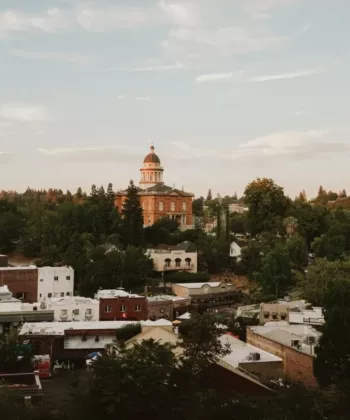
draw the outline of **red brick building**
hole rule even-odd
[[[24,302],[31,303],[37,302],[38,298],[38,269],[35,267],[0,267],[0,286],[7,285],[9,289],[12,293],[14,297],[20,299]]]
[[[177,221],[180,226],[184,228],[194,226],[192,207],[193,194],[165,185],[163,181],[163,169],[159,158],[154,152],[154,147],[152,146],[149,154],[144,159],[143,166],[140,170],[141,174],[141,179],[139,183],[139,195],[143,211],[144,221],[144,225],[148,226],[151,225],[161,218],[167,217]],[[116,192],[116,207],[120,213],[123,207],[123,203],[126,198],[127,190]]]
[[[283,372],[286,378],[293,382],[299,382],[303,384],[307,387],[317,387],[317,380],[314,375],[313,371],[314,349],[317,342],[318,333],[310,327],[299,326],[280,327],[270,331],[268,327],[252,327],[247,328],[247,343],[251,344],[275,355],[283,359]],[[304,329],[307,334],[298,335],[293,331],[293,327],[297,330]],[[293,342],[298,342],[296,346],[292,346]],[[265,334],[264,328],[267,330]]]
[[[139,321],[148,319],[147,297],[131,294],[130,294],[121,289],[115,290],[99,290],[95,297],[100,301],[100,321],[122,320]]]

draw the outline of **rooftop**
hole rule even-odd
[[[177,286],[179,286],[191,289],[197,289],[201,288],[206,285],[215,288],[213,287],[218,287],[223,283],[221,282],[205,282],[203,283],[176,283]]]
[[[165,300],[178,301],[187,300],[190,298],[184,297],[175,296],[169,295],[154,295],[156,296],[151,296],[147,297],[147,300],[150,302],[167,301]]]
[[[143,296],[141,296],[136,294],[132,294],[127,292],[122,288],[117,288],[119,289],[104,289],[98,290],[95,296],[96,299],[103,298],[111,298],[116,297],[116,298],[120,297],[139,298]]]
[[[164,319],[162,319],[155,321],[115,321],[93,321],[53,322],[25,323],[20,331],[20,335],[26,335],[30,334],[37,335],[56,335],[63,336],[66,329],[67,330],[115,330],[123,327],[127,325],[138,324],[139,322],[142,327],[161,326],[172,326],[171,322]]]
[[[286,346],[295,348],[295,349],[307,354],[314,354],[313,344],[317,344],[318,341],[321,335],[321,333],[309,325],[284,325],[280,323],[279,325],[271,325],[271,322],[270,325],[258,326],[253,326],[248,328],[255,333],[265,337]],[[298,341],[300,345],[298,348],[292,345],[292,341]],[[313,343],[310,343],[310,337],[312,337]]]
[[[62,306],[74,304],[78,305],[80,304],[84,304],[99,305],[99,304],[98,300],[84,297],[76,296],[66,296],[68,297],[56,298],[51,298],[46,300],[47,305],[54,304],[52,305]],[[40,303],[35,304],[40,306]]]
[[[274,355],[252,345],[244,342],[236,338],[229,334],[224,334],[219,338],[220,342],[224,345],[228,344],[230,348],[231,352],[227,355],[222,358],[223,362],[224,361],[233,367],[238,367],[240,363],[247,363],[251,361],[250,357],[252,353],[260,353],[260,359],[253,361],[258,363],[269,362],[280,362],[283,360],[281,358]]]

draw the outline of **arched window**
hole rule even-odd
[[[176,267],[180,267],[181,265],[181,259],[180,258],[176,258],[175,261],[175,265]]]
[[[160,201],[158,205],[159,211],[164,211],[164,205],[163,201]]]
[[[182,210],[185,211],[187,210],[187,203],[186,202],[182,202]]]
[[[171,263],[171,259],[167,258],[166,260],[165,258],[164,265],[166,267],[170,267]]]
[[[185,260],[187,268],[188,267],[192,266],[191,265],[191,258],[186,258]]]
[[[171,211],[175,211],[175,202],[171,202],[171,206],[170,209]]]

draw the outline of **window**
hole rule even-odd
[[[54,276],[54,280],[57,281],[59,280],[58,276]]]
[[[184,202],[182,204],[182,210],[185,211],[187,210],[187,204],[188,203]]]
[[[41,277],[40,282],[43,282],[43,279]]]
[[[58,297],[60,295],[58,293],[54,293],[54,297]]]
[[[159,211],[164,211],[164,204],[161,200],[158,205],[159,209]]]
[[[136,304],[135,306],[135,310],[136,312],[140,312],[141,310],[141,305],[140,304]]]
[[[175,211],[175,202],[171,202],[170,210],[173,211]]]
[[[107,313],[111,313],[111,306],[110,305],[106,305],[104,310],[106,314]]]
[[[120,312],[126,312],[126,305],[121,305],[120,308]]]
[[[41,299],[42,296],[41,292],[39,296],[40,296]]]
[[[66,292],[66,296],[70,296],[72,294],[70,292]]]
[[[75,309],[71,312],[73,312],[73,315],[79,315],[79,309]]]
[[[66,309],[62,309],[61,312],[61,316],[67,316],[67,310]]]
[[[171,263],[171,261],[168,257],[166,260],[165,258],[164,266],[166,267],[170,267]]]
[[[48,293],[48,298],[51,298],[52,297],[52,293]]]
[[[186,258],[185,260],[187,268],[188,267],[192,266],[191,265],[191,258]]]
[[[70,280],[72,278],[70,276],[66,276],[66,280]]]
[[[27,294],[26,292],[18,292],[20,293],[16,293],[15,296],[16,298],[22,300],[26,298]]]
[[[86,309],[86,314],[88,315],[92,315],[92,309]]]
[[[265,311],[267,312],[264,312],[264,318],[267,319],[269,318],[269,312]]]
[[[176,267],[180,267],[181,265],[181,260],[182,259],[179,258],[175,259],[175,265]]]
[[[64,297],[64,292],[61,292],[60,295],[62,297]]]

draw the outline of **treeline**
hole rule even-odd
[[[255,300],[280,296],[303,283],[307,275],[306,270],[314,259],[324,258],[328,261],[347,261],[350,249],[350,214],[345,190],[338,194],[328,192],[321,187],[315,200],[308,201],[303,191],[294,201],[286,196],[282,188],[271,179],[257,179],[248,185],[242,197],[238,199],[237,195],[213,198],[210,190],[206,200],[200,198],[194,201],[194,212],[198,215],[198,203],[213,215],[217,215],[219,209],[235,202],[242,202],[249,209],[245,214],[232,213],[229,218],[227,231],[231,231],[231,236],[211,235],[204,233],[200,222],[194,229],[182,232],[174,221],[167,219],[160,220],[151,227],[143,228],[143,214],[135,185],[131,182],[128,189],[128,196],[121,214],[115,209],[115,194],[111,183],[105,188],[93,185],[88,195],[79,188],[74,194],[58,190],[36,191],[29,189],[23,194],[1,192],[0,207],[0,253],[18,252],[36,261],[38,265],[68,264],[75,269],[78,289],[89,297],[100,287],[117,287],[122,285],[128,289],[142,288],[153,275],[152,263],[145,254],[145,248],[161,245],[175,245],[185,241],[192,241],[199,254],[199,272],[213,274],[225,272],[247,276],[257,284],[256,293],[250,293],[250,299]],[[242,248],[242,259],[238,262],[229,257],[229,244],[233,238]],[[183,274],[183,282],[190,275]]]

